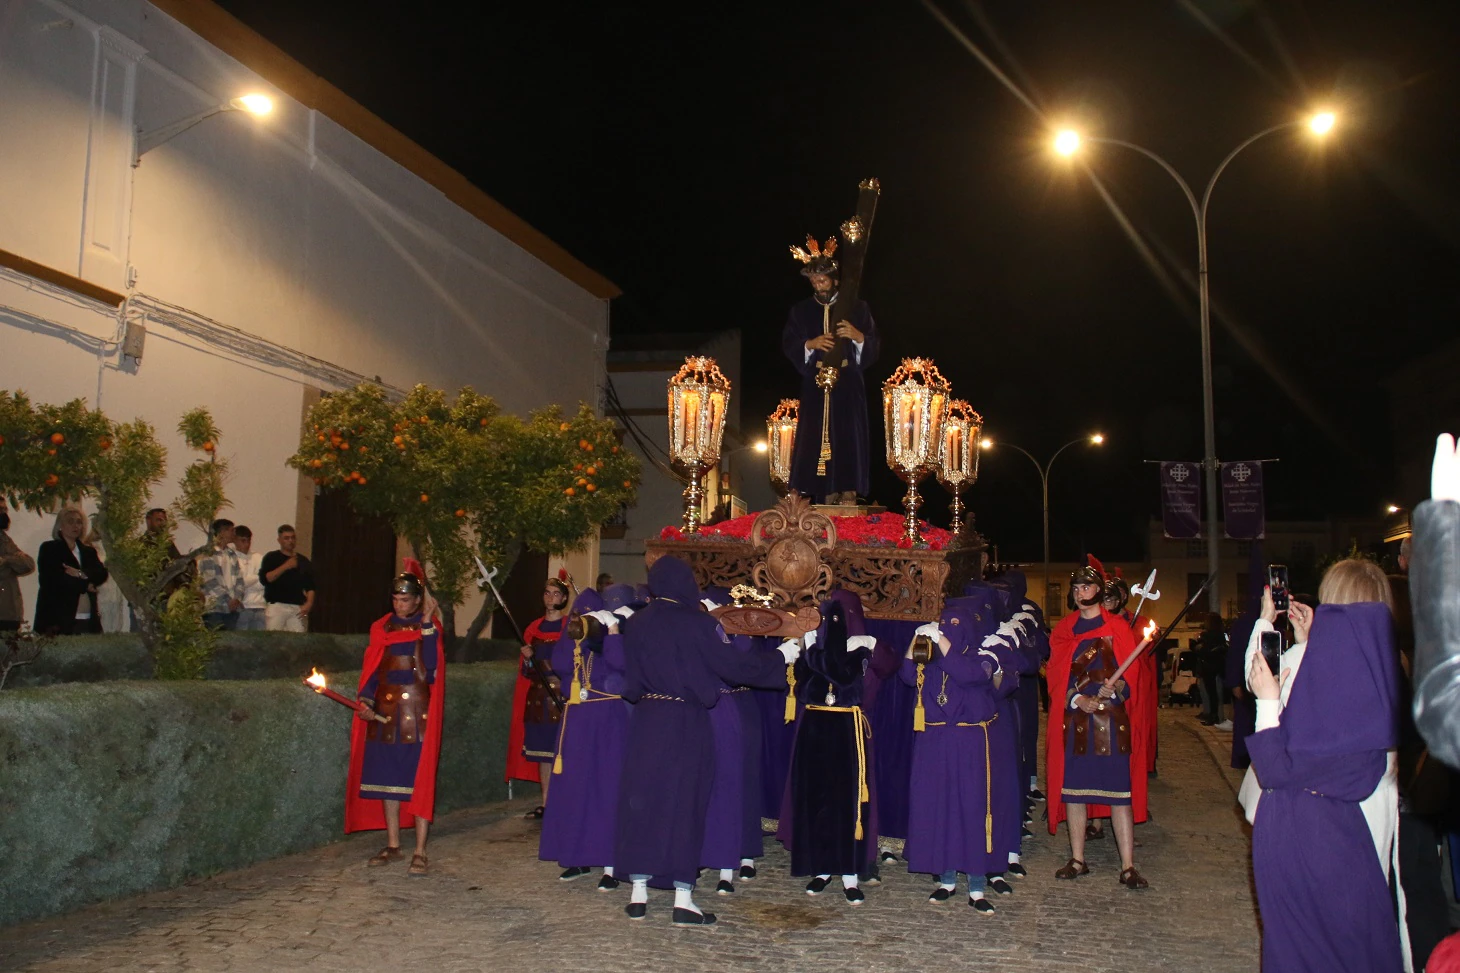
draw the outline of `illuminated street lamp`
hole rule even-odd
[[[1052,145],[1055,152],[1067,158],[1076,155],[1085,143],[1113,145],[1137,152],[1156,163],[1177,182],[1189,203],[1196,222],[1198,242],[1198,270],[1203,391],[1205,487],[1206,491],[1208,574],[1213,579],[1208,588],[1208,605],[1212,612],[1220,611],[1219,576],[1219,546],[1216,535],[1217,513],[1217,472],[1212,365],[1207,227],[1209,204],[1217,181],[1231,161],[1253,142],[1285,129],[1306,126],[1315,137],[1324,137],[1334,128],[1338,117],[1331,111],[1322,111],[1308,117],[1280,123],[1260,131],[1241,142],[1222,160],[1208,181],[1200,199],[1179,172],[1163,158],[1145,147],[1119,139],[1100,137],[1084,137],[1074,129],[1063,129],[1055,134]]]
[[[261,93],[249,93],[232,99],[228,102],[210,107],[165,126],[146,132],[138,132],[136,138],[133,166],[139,166],[142,155],[214,115],[236,111],[262,118],[270,114],[274,106],[273,99]]]
[[[1049,588],[1050,538],[1048,484],[1050,470],[1056,458],[1065,450],[1074,445],[1085,443],[1098,446],[1104,444],[1105,438],[1101,433],[1095,433],[1088,436],[1073,440],[1060,447],[1043,466],[1027,449],[1008,443],[1001,443],[1000,445],[1017,451],[1030,459],[1040,473],[1042,486],[1043,530],[1043,571],[1045,592],[1043,601],[1046,617],[1053,615],[1053,603],[1050,599]],[[995,443],[992,439],[984,438],[978,443],[982,450],[994,449]]]

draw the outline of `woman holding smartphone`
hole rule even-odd
[[[1393,751],[1397,744],[1400,673],[1393,640],[1389,584],[1377,564],[1350,558],[1329,568],[1320,587],[1320,607],[1312,610],[1295,602],[1288,608],[1297,636],[1307,643],[1297,673],[1286,658],[1275,676],[1260,651],[1251,657],[1247,677],[1258,707],[1256,731],[1247,741],[1255,775],[1263,790],[1253,829],[1254,873],[1264,928],[1263,971],[1398,973],[1405,968],[1398,923],[1390,898],[1386,867],[1394,836],[1393,825],[1381,822],[1397,819],[1397,790],[1393,786]],[[1268,592],[1257,631],[1271,630],[1276,614]],[[1360,805],[1372,801],[1379,823]],[[1382,832],[1385,847],[1372,853]]]

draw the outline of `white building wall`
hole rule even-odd
[[[108,307],[8,270],[0,271],[0,388],[24,390],[41,402],[83,397],[117,419],[148,418],[172,452],[168,478],[153,498],[162,506],[176,496],[173,482],[190,459],[174,429],[181,412],[198,404],[210,406],[223,432],[222,454],[232,462],[230,517],[250,525],[266,550],[276,526],[299,513],[298,476],[282,464],[295,445],[306,392],[375,378],[400,390],[422,382],[451,390],[470,384],[512,412],[597,400],[607,342],[608,304],[444,197],[441,192],[321,114],[295,101],[142,0],[13,0],[5,5],[0,49],[0,249],[127,296],[123,309]],[[237,111],[214,115],[150,151],[133,167],[134,138],[253,90],[272,95],[276,110],[262,121]],[[140,366],[123,362],[117,344],[125,318],[145,323],[149,334]],[[32,553],[49,533],[50,521],[17,513],[11,536]],[[34,604],[33,577],[24,597]]]

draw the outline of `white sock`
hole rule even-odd
[[[631,903],[636,904],[646,904],[648,900],[647,887],[647,880],[634,880],[632,884],[631,897]]]
[[[727,882],[727,883],[732,882],[735,876],[735,869],[731,868],[721,868],[719,872],[720,881]]]
[[[824,874],[822,875],[817,875],[816,878],[820,880],[826,881],[830,879],[830,874]]]
[[[1020,863],[1020,854],[1016,852],[1010,852],[1008,856],[1008,860],[1010,864],[1015,864]]]
[[[692,890],[676,888],[675,891],[674,908],[681,909],[686,909],[697,913],[701,912],[692,900]]]
[[[980,888],[976,890],[971,890],[968,897],[972,900],[981,900],[985,899],[985,890]]]
[[[949,891],[954,891],[956,888],[956,883],[941,883],[940,881],[939,888]]]
[[[743,867],[754,867],[754,859],[750,858],[742,858],[740,861],[740,865]]]
[[[614,870],[613,866],[607,866],[603,868],[603,875],[611,878],[614,877]]]
[[[841,877],[844,888],[849,890],[857,888],[858,880],[858,876],[855,874],[844,874]]]

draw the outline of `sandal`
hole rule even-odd
[[[1085,837],[1087,841],[1094,840],[1101,840],[1105,837],[1105,833],[1103,827],[1097,828],[1094,824],[1087,823],[1085,830]]]
[[[368,859],[366,865],[372,867],[383,866],[404,856],[400,847],[395,847],[387,846],[374,856]]]
[[[1131,890],[1143,890],[1148,888],[1148,883],[1133,866],[1124,870],[1120,873],[1119,880],[1122,885]]]
[[[425,877],[428,873],[428,864],[426,856],[421,854],[413,854],[407,873],[412,877]]]
[[[1072,858],[1066,864],[1055,872],[1055,878],[1063,880],[1074,880],[1080,876],[1089,874],[1090,870],[1085,862]]]
[[[524,814],[524,819],[542,819],[544,815],[545,809],[542,805],[536,807],[532,810]]]

